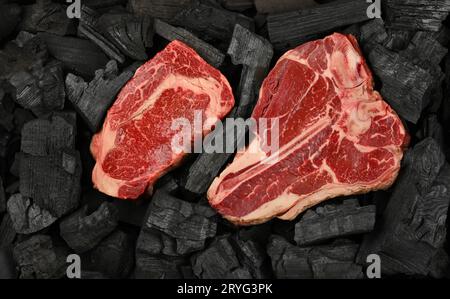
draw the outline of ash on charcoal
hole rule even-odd
[[[10,34],[14,31],[20,20],[21,11],[21,7],[17,4],[8,4],[0,4],[0,42]]]
[[[450,167],[436,141],[431,138],[426,138],[406,153],[400,174],[388,204],[381,218],[374,231],[366,236],[358,256],[358,263],[364,263],[367,255],[375,253],[379,255],[383,264],[381,268],[382,274],[389,274],[430,275],[436,277],[442,277],[444,269],[448,266],[448,258],[443,249],[447,232],[446,223],[447,213],[450,200]]]
[[[276,278],[283,279],[331,279],[344,278],[348,279],[363,278],[362,267],[354,263],[354,261],[358,251],[359,245],[351,242],[336,242],[330,245],[311,247],[298,247],[291,244],[281,237],[273,235],[270,240],[267,246],[268,253],[272,261],[272,265]]]
[[[231,41],[227,52],[231,57],[233,64],[238,65],[243,65],[240,82],[237,90],[238,106],[230,113],[230,117],[241,118],[247,118],[251,113],[258,98],[259,90],[263,80],[267,74],[273,54],[273,50],[271,45],[268,41],[245,28],[237,24],[234,30],[233,37]],[[181,184],[186,191],[198,195],[205,193],[224,165],[228,162],[232,155],[225,151],[222,153],[202,153],[191,166]],[[212,131],[204,140],[215,140],[219,131]],[[231,136],[228,134],[234,133],[234,127],[232,132],[223,132],[224,136]],[[243,136],[236,136],[236,140],[245,137]],[[237,141],[233,146],[237,147]]]
[[[154,26],[155,33],[167,40],[171,41],[176,40],[182,41],[191,47],[204,59],[210,64],[215,67],[219,67],[224,62],[225,56],[221,51],[211,45],[200,39],[196,36],[190,32],[184,29],[179,27],[175,27],[159,19],[155,19]]]
[[[234,238],[234,236],[226,235],[216,238],[212,244],[205,250],[200,253],[193,256],[191,260],[193,271],[197,278],[208,279],[241,279],[264,278],[264,274],[262,270],[265,256],[264,252],[253,241],[249,240],[245,241]]]
[[[34,233],[43,229],[49,226],[58,219],[53,216],[47,211],[41,208],[32,202],[30,198],[23,197],[19,192],[19,194],[15,194],[10,197],[7,204],[9,214],[13,223],[14,228],[17,233],[22,234],[29,234]]]
[[[17,277],[17,272],[15,268],[15,265],[12,254],[12,250],[8,247],[1,247],[0,245],[0,279],[16,279]]]
[[[12,245],[17,235],[15,230],[13,224],[11,217],[7,214],[5,215],[4,215],[2,220],[0,224],[0,248],[3,248]]]
[[[71,37],[63,37],[52,34],[40,33],[39,35],[46,43],[49,53],[58,60],[62,62],[64,68],[71,72],[88,78],[92,77],[96,70],[103,68],[109,60],[107,56],[94,44],[91,41],[79,38]]]
[[[356,197],[349,199],[344,199],[341,204],[336,204],[332,203],[312,209],[307,210],[301,219],[295,226],[295,240],[297,244],[302,246],[309,245],[334,238],[364,233],[372,231],[375,223],[376,209],[375,205],[364,206],[360,206]]]
[[[23,18],[20,29],[31,32],[47,32],[63,36],[64,35],[75,33],[74,19],[67,18],[66,7],[61,4],[53,2],[49,0],[37,0],[35,4],[24,6]]]
[[[267,19],[267,24],[270,40],[277,50],[283,50],[294,47],[302,43],[315,37],[317,34],[326,33],[336,28],[369,20],[367,13],[368,4],[364,1],[356,0],[346,0],[342,1],[336,1],[301,10],[269,15]]]
[[[302,1],[294,0],[254,0],[255,7],[260,14],[272,14],[293,11],[313,7],[318,4],[313,0],[300,0]]]
[[[95,71],[95,78],[88,84],[82,78],[70,73],[67,76],[65,81],[68,98],[77,110],[92,132],[97,132],[106,113],[120,90],[133,75],[132,70],[126,70],[119,74],[116,60],[111,60],[106,65],[105,69]]]
[[[105,275],[110,278],[127,278],[134,265],[134,239],[131,235],[120,230],[116,230],[100,242],[97,247],[92,250],[88,255],[88,267]]]
[[[208,206],[186,202],[178,199],[158,189],[153,196],[147,214],[141,234],[139,238],[137,247],[145,249],[148,246],[159,246],[164,249],[169,250],[169,255],[184,255],[204,248],[206,239],[215,236],[216,232],[215,212]],[[157,237],[151,234],[155,231],[163,233],[159,242],[157,242]],[[148,239],[154,240],[154,244],[149,244]]]
[[[33,235],[28,239],[18,243],[14,248],[13,252],[14,258],[20,271],[20,278],[27,279],[35,278],[40,279],[49,279],[62,278],[66,273],[66,260],[68,253],[68,251],[66,247],[55,244],[51,237],[46,235]]]
[[[232,37],[235,26],[239,24],[243,27],[252,30],[254,29],[253,20],[241,14],[229,11],[224,9],[215,3],[216,2],[196,0],[190,5],[179,12],[170,22],[171,24],[184,27],[196,35],[202,37],[202,39],[215,45],[221,44],[226,47]]]
[[[388,0],[385,2],[386,14],[386,18],[388,26],[395,29],[432,31],[436,32],[440,30],[442,26],[442,22],[446,19],[450,11],[450,3],[445,0],[437,0],[433,1],[423,0]]]
[[[60,234],[70,247],[78,253],[83,253],[93,248],[98,244],[116,228],[118,221],[117,209],[110,203],[104,201],[97,210],[88,215],[87,206],[84,206],[61,221],[60,226]]]
[[[165,21],[169,21],[180,11],[194,0],[130,0],[128,2],[127,9],[131,12],[136,15],[145,16],[149,16],[160,19]]]

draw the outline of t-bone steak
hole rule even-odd
[[[409,136],[397,115],[373,88],[373,78],[354,37],[335,33],[323,39],[307,43],[285,53],[262,84],[258,102],[252,115],[257,122],[261,118],[277,118],[279,122],[279,150],[272,152],[265,150],[264,136],[259,136],[254,129],[254,138],[243,152],[237,154],[232,162],[214,181],[208,191],[208,198],[211,205],[230,221],[239,225],[247,225],[261,223],[275,217],[287,220],[293,219],[304,210],[329,198],[366,192],[389,187],[395,180],[399,170],[403,152],[409,141]]]
[[[108,112],[101,131],[92,138],[91,151],[96,160],[92,176],[93,183],[100,191],[112,196],[124,199],[134,199],[152,187],[156,180],[173,167],[180,163],[185,153],[172,149],[172,138],[180,132],[172,126],[174,120],[184,118],[192,124],[196,113],[200,112],[204,121],[200,134],[207,134],[211,129],[211,121],[224,118],[234,105],[234,99],[231,88],[227,80],[219,71],[208,64],[191,48],[179,41],[173,41],[162,51],[139,68],[133,77],[122,89],[113,105]],[[193,133],[191,142],[195,141]]]

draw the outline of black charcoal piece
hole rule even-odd
[[[34,204],[31,199],[24,197],[19,193],[11,196],[8,201],[7,206],[9,214],[13,223],[14,228],[17,233],[24,234],[29,234],[34,233],[43,229],[49,226],[58,219],[53,216],[47,211]]]
[[[431,138],[426,138],[406,153],[401,171],[387,206],[381,218],[377,223],[374,231],[365,237],[358,255],[358,263],[365,264],[368,254],[378,254],[382,262],[381,271],[383,275],[403,274],[442,277],[444,272],[448,265],[448,258],[444,248],[447,232],[446,223],[448,207],[450,202],[450,166],[446,162],[439,145]]]
[[[24,109],[20,107],[17,107],[14,111],[14,116],[15,134],[16,132],[19,136],[20,135],[24,124],[34,119],[35,117],[31,111]]]
[[[382,19],[375,19],[365,23],[360,26],[359,33],[359,41],[365,51],[370,52],[370,48],[373,43],[377,43],[382,44],[388,39],[388,35],[385,28],[385,25]]]
[[[140,201],[141,200],[135,201],[128,201],[119,199],[115,199],[112,203],[118,210],[118,217],[120,222],[126,223],[137,227],[141,227],[144,222],[147,209],[148,209],[148,200]]]
[[[163,191],[157,190],[153,196],[149,206],[145,222],[143,228],[143,235],[146,229],[154,229],[159,231],[174,239],[174,251],[179,255],[184,255],[202,249],[205,245],[205,240],[215,236],[216,232],[215,212],[208,206],[186,202],[172,196]]]
[[[273,50],[271,45],[268,41],[245,28],[240,25],[236,25],[234,31],[233,36],[228,49],[228,53],[231,57],[233,64],[239,64],[243,65],[240,82],[237,91],[238,105],[230,114],[231,117],[240,118],[246,118],[250,115],[257,100],[260,86],[268,71],[273,54]],[[183,188],[191,193],[199,195],[205,193],[215,178],[223,167],[233,155],[227,151],[223,151],[223,153],[204,153],[199,156],[189,169],[189,172],[182,182]],[[224,137],[234,134],[234,127],[223,131]],[[213,140],[215,139],[219,131],[213,131],[205,138]],[[243,136],[236,136],[236,139],[242,140]],[[236,149],[237,142],[233,143]]]
[[[13,32],[20,20],[21,11],[21,7],[17,4],[0,4],[0,41],[1,41]]]
[[[316,6],[312,8],[271,15],[268,16],[267,23],[270,40],[276,49],[281,50],[294,47],[310,39],[318,34],[327,33],[335,28],[369,20],[367,12],[368,8],[366,1],[354,0],[344,0],[342,1],[336,1],[326,4]]]
[[[32,120],[24,124],[21,135],[21,149],[23,153],[39,156],[45,156],[64,148],[68,148],[72,149],[75,147],[76,129],[76,115],[72,112],[67,113],[55,113],[47,119],[38,119]]]
[[[93,248],[98,244],[116,228],[118,220],[117,210],[111,203],[103,202],[96,211],[88,215],[87,212],[87,206],[85,206],[63,219],[60,225],[60,234],[70,247],[77,253],[83,253]]]
[[[440,30],[442,26],[442,22],[446,19],[450,11],[450,3],[445,0],[437,0],[433,1],[423,0],[388,0],[384,3],[386,10],[386,18],[388,26],[395,29],[414,30],[432,31],[436,32]]]
[[[41,33],[38,35],[43,38],[51,55],[63,63],[64,68],[76,74],[91,78],[96,70],[103,68],[109,60],[107,56],[94,44],[91,41],[79,38],[69,37],[63,37],[51,34]]]
[[[19,269],[20,274],[20,278],[27,279],[37,278],[38,279],[53,279],[65,277],[67,268],[66,259],[69,252],[67,248],[61,245],[57,245],[48,235],[34,235],[29,238],[17,244],[14,248],[13,255]]]
[[[281,237],[274,235],[271,238],[267,246],[267,250],[272,262],[272,265],[276,278],[283,279],[354,279],[363,277],[362,267],[358,265],[354,262],[360,245],[348,242],[336,242],[330,245],[311,247],[298,247],[291,244]]]
[[[26,6],[24,8],[23,18],[20,29],[31,32],[47,32],[63,36],[75,32],[74,20],[67,17],[66,7],[58,3],[54,3],[50,0],[37,0],[35,4]]]
[[[286,12],[302,9],[313,7],[318,4],[313,0],[300,0],[302,1],[294,0],[254,0],[255,6],[259,14],[270,14]]]
[[[253,20],[243,15],[223,9],[219,4],[205,1],[197,0],[181,11],[170,21],[171,24],[185,28],[206,41],[215,44],[222,43],[227,45],[232,36],[235,25],[239,24],[248,29],[253,29]]]
[[[12,250],[8,247],[1,247],[0,245],[0,280],[7,279],[16,279],[17,277],[17,272],[15,266],[14,260],[12,254]]]
[[[295,240],[297,244],[303,246],[335,238],[364,233],[372,231],[375,223],[376,209],[375,205],[364,206],[360,206],[356,197],[349,199],[344,199],[341,204],[335,204],[331,203],[313,209],[309,209],[295,226]]]
[[[431,93],[435,86],[434,77],[426,70],[419,66],[414,64],[407,58],[387,49],[381,45],[377,44],[372,47],[368,57],[370,63],[373,71],[380,79],[382,83],[381,93],[383,97],[401,117],[416,124],[420,116],[422,109],[426,106],[427,98]]]
[[[46,156],[37,156],[23,153],[20,165],[20,193],[24,196],[32,198],[35,204],[51,213],[54,217],[60,217],[75,209],[79,205],[81,164],[79,152],[71,149],[64,149]]]
[[[220,0],[220,4],[225,8],[232,11],[237,11],[242,12],[246,10],[250,9],[254,7],[254,1],[252,0]]]
[[[3,183],[3,180],[1,176],[0,177],[0,214],[6,211],[6,198],[5,191]]]
[[[184,29],[179,27],[175,27],[159,19],[155,19],[154,26],[155,33],[167,40],[171,41],[176,40],[182,41],[191,47],[204,59],[210,64],[215,67],[219,67],[224,62],[225,56],[221,51],[211,45],[200,39],[196,36],[190,32]]]
[[[182,269],[182,265],[186,263],[185,259],[177,257],[170,258],[150,255],[136,251],[136,261],[135,278],[140,279],[177,279],[184,278],[181,269]]]
[[[12,175],[16,177],[19,177],[20,169],[20,156],[21,156],[20,152],[16,152],[14,155],[14,159],[11,165],[10,170],[9,170]]]
[[[97,132],[101,125],[106,112],[110,107],[115,99],[119,91],[132,76],[134,72],[127,70],[119,74],[116,60],[111,60],[106,65],[105,69],[95,71],[95,78],[89,84],[85,82],[83,78],[77,76],[69,73],[65,80],[67,96],[83,119],[93,132]]]
[[[194,1],[192,0],[129,0],[128,3],[127,9],[131,12],[136,15],[144,16],[146,15],[166,21],[169,21],[185,6]]]
[[[415,33],[410,42],[405,50],[401,51],[401,54],[413,61],[417,64],[425,68],[429,66],[438,66],[447,53],[448,52],[447,48],[443,47],[433,34],[431,34],[428,32],[420,31]]]
[[[102,273],[111,278],[127,278],[133,267],[134,261],[134,238],[130,235],[121,230],[117,230],[109,235],[99,243],[97,247],[92,250],[89,254],[89,259],[90,267]]]
[[[406,49],[414,33],[413,31],[403,30],[388,28],[387,30],[388,38],[385,42],[385,46],[389,49],[394,51],[398,51]]]
[[[443,128],[440,123],[436,114],[429,114],[424,120],[423,118],[422,124],[420,129],[417,133],[416,135],[420,140],[424,139],[428,137],[432,137],[442,149],[445,145],[444,136],[444,132]]]
[[[248,270],[252,278],[259,279],[263,279],[270,278],[270,272],[267,266],[266,261],[267,255],[265,251],[258,243],[251,239],[247,240],[241,238],[240,239],[238,235],[234,235],[231,240],[234,244],[235,248],[237,248],[237,255],[240,262],[243,267]]]
[[[83,3],[84,4],[89,7],[94,8],[108,8],[120,5],[126,5],[128,1],[126,0],[84,0]]]
[[[35,115],[40,116],[55,110],[62,110],[64,106],[64,102],[65,96],[63,75],[61,63],[55,60],[53,60],[48,63],[39,67],[32,71],[23,71],[17,72],[11,75],[9,82],[15,90],[13,94],[16,102],[24,108],[32,110]]]
[[[10,216],[7,214],[5,215],[4,215],[2,220],[0,223],[0,248],[3,248],[12,245],[17,234],[13,226],[13,223]]]

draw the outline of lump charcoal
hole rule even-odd
[[[254,0],[255,6],[259,14],[272,14],[286,12],[291,11],[308,8],[318,5],[314,0],[300,0],[302,1],[294,0]]]
[[[17,4],[8,4],[0,4],[0,42],[7,37],[13,32],[20,20],[21,11],[21,7]]]
[[[120,52],[119,48],[115,46],[112,42],[103,36],[99,31],[98,21],[98,17],[97,12],[87,6],[83,5],[81,11],[81,15],[80,22],[78,28],[78,32],[82,37],[86,37],[99,47],[106,55],[112,59],[116,60],[121,63],[125,63],[125,59],[124,55]]]
[[[158,190],[153,196],[149,206],[147,215],[144,223],[143,230],[150,229],[155,229],[174,239],[175,250],[176,254],[181,255],[187,254],[202,249],[205,245],[206,238],[214,237],[216,233],[216,223],[214,220],[215,212],[208,206],[203,206],[186,202],[169,195],[162,191]]]
[[[246,10],[250,9],[254,7],[254,1],[252,0],[220,0],[220,4],[225,8],[232,11],[237,11],[242,12]]]
[[[119,74],[116,60],[111,60],[106,65],[105,69],[97,70],[95,73],[95,77],[89,84],[85,82],[83,78],[74,75],[69,73],[67,76],[65,81],[68,98],[93,132],[96,132],[100,127],[107,110],[108,110],[115,99],[117,94],[127,81],[133,76],[133,71],[127,70]]]
[[[20,234],[29,234],[34,233],[43,229],[49,226],[58,219],[53,216],[46,210],[42,209],[31,201],[31,199],[24,197],[19,193],[11,196],[8,201],[7,205],[9,214],[11,218],[15,231]]]
[[[376,209],[375,205],[364,206],[360,206],[356,198],[344,199],[341,204],[327,204],[307,211],[295,226],[295,240],[298,245],[304,246],[327,240],[334,238],[369,232],[373,229],[375,223]]]
[[[416,60],[415,64],[420,64],[421,61],[424,68],[429,65],[438,66],[447,53],[449,51],[440,44],[438,40],[431,34],[428,32],[420,31],[415,33],[410,42],[405,50],[401,51],[401,53],[412,60]]]
[[[45,156],[61,149],[68,148],[72,149],[75,148],[76,128],[76,119],[74,113],[56,113],[49,117],[49,119],[37,119],[27,122],[23,127],[21,135],[21,149],[23,153],[39,156]]]
[[[54,217],[60,217],[75,209],[79,205],[81,164],[79,152],[68,148],[46,156],[36,156],[23,153],[20,165],[20,193],[24,196],[32,198],[35,204],[51,213]]]
[[[8,247],[1,247],[0,245],[0,280],[5,279],[16,279],[17,277],[17,272],[15,266],[15,265],[12,254],[12,250]]]
[[[200,39],[196,36],[190,32],[184,29],[179,27],[175,27],[159,19],[155,19],[154,27],[155,33],[167,40],[171,41],[178,40],[183,42],[194,49],[198,54],[210,64],[215,67],[219,67],[224,62],[225,56],[221,51],[209,44]]]
[[[57,245],[48,235],[33,235],[30,238],[18,243],[13,250],[13,255],[19,269],[20,274],[20,278],[26,279],[30,279],[34,278],[39,279],[50,279],[61,278],[65,276],[67,267],[66,260],[68,253],[67,248],[61,245]]]
[[[83,3],[84,4],[89,7],[94,8],[107,8],[119,5],[126,5],[127,1],[128,0],[84,0]]]
[[[47,0],[38,0],[35,4],[24,6],[23,18],[20,29],[31,32],[47,32],[63,36],[75,32],[74,20],[67,17],[66,7],[64,5]]]
[[[183,9],[183,7],[191,3],[193,0],[130,0],[128,2],[127,9],[131,12],[136,15],[143,16],[147,15],[154,18],[158,18],[166,22],[171,20],[177,13]]]
[[[363,277],[362,267],[357,265],[354,261],[358,250],[359,245],[352,243],[333,244],[324,246],[308,247],[298,247],[291,244],[281,237],[273,235],[270,240],[267,246],[267,250],[272,261],[272,265],[276,278],[281,279],[332,279],[341,278],[351,279]]]
[[[143,225],[147,209],[148,209],[148,202],[144,201],[126,201],[118,199],[114,199],[112,203],[118,210],[118,218],[120,222],[126,223],[137,227],[141,227]]]
[[[316,6],[311,8],[283,13],[269,15],[267,19],[267,23],[270,40],[277,50],[282,50],[294,47],[304,42],[318,34],[326,33],[336,28],[353,24],[369,20],[367,13],[368,5],[365,1],[355,0],[345,0],[343,1],[336,1],[329,3]]]
[[[3,183],[3,180],[1,176],[0,177],[0,214],[6,211],[6,198],[5,191]]]
[[[14,159],[12,163],[9,171],[13,176],[18,177],[19,177],[20,169],[20,156],[21,156],[20,152],[16,152],[14,155]]]
[[[388,35],[385,28],[385,25],[382,19],[375,19],[362,24],[359,28],[359,41],[365,51],[369,52],[368,50],[373,43],[383,44],[388,38]]]
[[[386,18],[388,26],[395,29],[414,30],[419,30],[436,32],[440,30],[442,26],[442,22],[446,19],[450,11],[450,3],[445,0],[437,0],[433,1],[423,0],[387,0],[385,4],[386,12]]]
[[[51,34],[41,33],[38,35],[43,38],[51,55],[62,62],[64,68],[73,73],[90,78],[94,74],[96,70],[103,68],[109,60],[107,56],[95,44],[88,40],[72,37],[63,37]]]
[[[151,228],[147,228],[142,230],[139,236],[137,241],[137,245],[136,249],[140,252],[147,255],[160,256],[175,257],[180,255],[177,251],[177,240],[170,236],[156,229]]]
[[[70,247],[77,253],[83,253],[93,248],[98,244],[116,228],[118,220],[117,211],[115,207],[110,203],[104,201],[97,210],[90,214],[87,213],[87,206],[84,206],[61,221],[60,226],[60,234]]]
[[[182,267],[185,262],[184,258],[173,258],[161,257],[144,254],[137,252],[136,255],[136,261],[135,278],[140,279],[178,279],[183,278]]]
[[[259,279],[269,278],[269,271],[266,266],[267,255],[265,251],[258,243],[253,240],[246,240],[237,236],[233,236],[231,240],[234,244],[235,248],[237,248],[237,256],[244,268],[248,270],[252,278]]]
[[[450,165],[446,163],[442,152],[437,143],[431,138],[426,138],[408,151],[405,157],[404,164],[387,206],[375,230],[365,237],[358,255],[358,263],[364,263],[367,255],[374,253],[379,255],[383,265],[381,269],[382,273],[388,275],[398,274],[417,275],[433,275],[437,277],[442,277],[442,270],[448,266],[448,257],[442,258],[444,245],[447,233],[446,222],[448,208],[450,201]],[[435,263],[436,259],[442,262]]]
[[[237,24],[234,30],[233,37],[227,52],[231,57],[233,64],[243,64],[243,69],[237,92],[238,103],[237,107],[230,113],[230,117],[241,118],[246,118],[250,115],[257,100],[260,87],[268,71],[273,54],[273,49],[271,45],[268,41],[245,28]],[[199,156],[189,169],[189,173],[182,182],[183,188],[191,193],[199,195],[205,193],[215,178],[223,167],[231,158],[232,154],[224,150],[223,153],[204,153]],[[213,131],[205,138],[215,139],[219,131]],[[224,130],[224,135],[222,140],[227,140],[225,137],[234,132],[228,132]],[[236,135],[234,147],[236,148],[236,141],[238,137]]]
[[[388,35],[388,39],[385,42],[385,46],[390,50],[394,51],[398,51],[406,49],[414,34],[414,32],[412,31],[404,30],[400,30],[389,28],[387,30]]]
[[[12,245],[17,235],[13,225],[13,222],[11,218],[7,213],[6,215],[4,215],[1,222],[0,223],[0,248],[3,248]]]
[[[372,47],[372,49],[368,55],[368,59],[371,64],[373,72],[379,77],[382,83],[381,93],[386,100],[399,115],[405,119],[413,123],[417,122],[426,103],[426,99],[431,92],[434,86],[434,78],[428,71],[412,63],[412,62],[396,53],[385,48],[381,45],[377,44]]]
[[[111,278],[127,278],[134,265],[134,244],[133,237],[121,230],[117,230],[108,236],[99,243],[97,247],[92,250],[89,254],[89,266]]]
[[[440,123],[436,114],[428,114],[424,120],[423,118],[422,124],[420,130],[416,133],[416,137],[420,140],[422,140],[428,137],[432,137],[442,149],[445,147],[444,136],[444,132],[443,128]]]
[[[215,3],[197,0],[182,10],[172,19],[170,21],[171,24],[185,28],[206,41],[215,44],[222,43],[227,45],[232,37],[235,26],[239,24],[245,28],[253,30],[253,20],[239,13],[229,11],[224,9]]]
[[[20,107],[16,107],[14,111],[14,119],[15,133],[19,135],[21,134],[24,124],[34,119],[35,119],[35,117],[32,112],[29,111]]]
[[[32,71],[24,71],[15,73],[9,78],[9,82],[15,90],[13,94],[16,102],[24,108],[32,110],[35,115],[39,116],[55,110],[62,110],[64,107],[64,101],[65,97],[63,73],[61,64],[55,60],[53,60],[48,63]]]

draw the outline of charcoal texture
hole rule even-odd
[[[166,21],[170,21],[174,16],[186,6],[194,0],[130,0],[127,7],[129,11],[137,15],[146,16],[146,15]]]
[[[0,41],[1,41],[5,38],[10,34],[11,34],[18,24],[20,20],[20,15],[22,10],[20,6],[17,4],[0,4]]]

